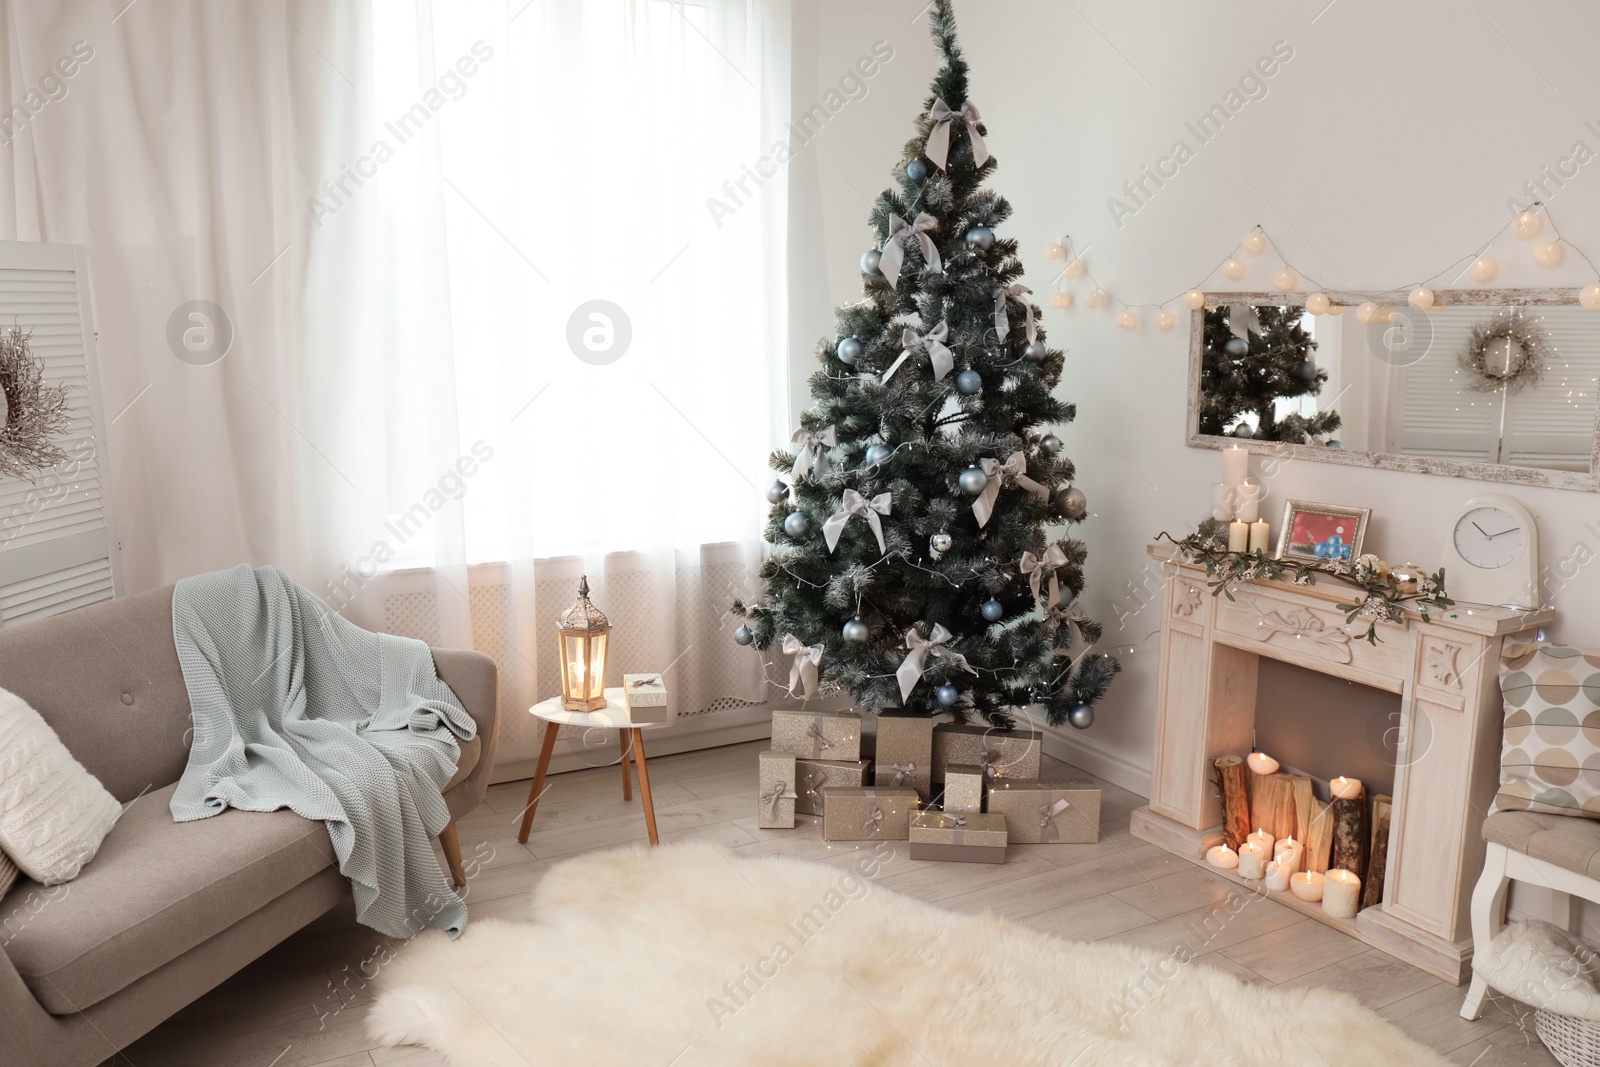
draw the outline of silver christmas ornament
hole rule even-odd
[[[1044,454],[1048,456],[1055,456],[1062,450],[1063,444],[1061,440],[1054,434],[1048,434],[1041,439],[1039,443],[1039,447]]]
[[[1063,489],[1056,494],[1055,501],[1056,508],[1060,514],[1070,521],[1081,521],[1087,514],[1087,500],[1083,492],[1073,485]]]
[[[984,491],[988,481],[987,476],[980,467],[972,467],[963,471],[958,478],[958,483],[961,490],[971,496],[976,496]]]
[[[789,488],[787,484],[781,480],[776,480],[771,484],[766,492],[766,498],[770,504],[777,505],[782,503],[788,498]]]
[[[949,551],[953,544],[953,539],[949,533],[941,531],[930,536],[930,548],[933,552],[940,553]]]
[[[1254,432],[1252,428],[1247,424],[1240,423],[1232,432],[1232,435],[1238,438],[1247,439],[1253,438]]]
[[[1330,439],[1325,444],[1326,447],[1336,449],[1343,449],[1344,447],[1341,441]]]
[[[1023,351],[1023,357],[1026,361],[1036,364],[1040,363],[1045,359],[1047,352],[1046,346],[1042,342],[1032,341],[1026,344]]]
[[[959,690],[953,685],[947,683],[939,686],[936,690],[935,695],[939,704],[946,707],[954,706],[960,699]]]
[[[1296,375],[1299,379],[1308,383],[1315,381],[1318,374],[1318,368],[1314,361],[1306,360],[1300,363],[1296,369]]]
[[[1077,704],[1070,709],[1067,715],[1068,722],[1077,729],[1088,729],[1094,722],[1094,711],[1092,706],[1088,704]]]
[[[906,175],[911,181],[920,182],[926,178],[928,173],[927,165],[924,161],[917,159],[909,162],[906,167]]]
[[[840,340],[836,347],[836,353],[840,361],[848,365],[854,365],[861,355],[863,350],[862,341],[852,336]]]
[[[856,618],[846,622],[842,629],[842,635],[844,640],[858,643],[867,641],[870,633],[869,628],[862,620]]]
[[[892,453],[892,449],[885,444],[875,443],[868,447],[865,454],[865,464],[869,467],[875,467],[886,461]]]
[[[995,238],[993,231],[987,226],[976,226],[971,228],[966,232],[965,239],[968,247],[984,251],[989,250],[993,245]]]
[[[1249,346],[1247,341],[1238,337],[1230,337],[1223,346],[1225,353],[1236,360],[1241,359],[1248,354]]]
[[[983,387],[983,380],[981,375],[973,370],[966,370],[957,375],[956,386],[958,392],[964,395],[975,395],[981,392]]]
[[[979,609],[984,620],[991,623],[998,622],[1004,615],[1003,605],[997,600],[991,599],[984,602]]]
[[[810,528],[810,518],[805,512],[796,511],[789,514],[784,521],[784,530],[790,537],[798,539],[806,536]]]
[[[735,629],[733,636],[736,643],[742,646],[748,646],[752,644],[754,637],[753,632],[747,625],[741,625]]]
[[[868,249],[861,258],[860,265],[862,272],[870,276],[881,276],[880,266],[881,252],[877,249]]]

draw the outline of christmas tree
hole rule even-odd
[[[1207,308],[1204,314],[1200,425],[1201,434],[1233,436],[1309,445],[1339,429],[1340,417],[1332,410],[1308,416],[1292,411],[1279,416],[1277,400],[1319,395],[1328,375],[1313,362],[1317,343],[1303,327],[1304,307],[1247,306]],[[1257,418],[1254,426],[1239,417],[1253,413]]]
[[[1086,546],[1050,526],[1085,519],[1088,505],[1051,425],[1071,422],[1076,409],[1052,394],[1063,370],[1063,354],[1047,346],[1013,241],[994,232],[1012,213],[1008,201],[982,186],[996,166],[983,140],[985,127],[968,94],[968,69],[957,43],[950,0],[936,0],[929,21],[943,61],[890,188],[879,195],[870,218],[877,239],[862,260],[864,298],[837,309],[837,336],[819,343],[820,368],[809,381],[814,405],[802,418],[793,450],[773,452],[771,466],[791,478],[769,488],[771,557],[762,568],[763,601],[733,606],[749,622],[735,633],[739,641],[792,655],[791,689],[842,687],[870,711],[892,707],[1008,726],[1018,708],[1040,708],[1049,722],[1085,727],[1120,664],[1092,648],[1102,631],[1080,608]]]

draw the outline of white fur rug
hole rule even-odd
[[[386,1044],[420,1044],[443,1054],[452,1067],[618,1064],[630,1067],[749,1067],[950,1065],[954,1067],[1280,1067],[1284,1064],[1443,1067],[1445,1062],[1348,997],[1323,990],[1264,989],[1167,954],[1110,945],[1064,942],[998,918],[950,913],[872,885],[860,872],[909,862],[887,850],[856,853],[841,866],[777,858],[730,859],[708,844],[594,852],[548,871],[532,897],[532,923],[478,920],[455,942],[429,930],[396,952],[367,1021],[372,1037]]]

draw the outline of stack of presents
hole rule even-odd
[[[864,759],[862,714],[854,711],[774,711],[771,750],[760,753],[759,825],[764,828],[794,828],[797,813],[821,817],[824,841],[909,841],[912,859],[1004,863],[1008,843],[1093,843],[1099,838],[1099,788],[1087,780],[1041,780],[1042,735],[1038,731],[943,723],[908,712],[884,711],[876,716],[875,750]]]

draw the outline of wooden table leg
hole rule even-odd
[[[445,855],[452,878],[456,887],[464,887],[467,880],[463,865],[457,828],[455,823],[451,822],[439,835],[439,840]]]
[[[631,730],[633,742],[633,757],[637,767],[641,794],[646,820],[649,839],[652,845],[658,845],[659,841],[653,808],[653,804],[648,775],[645,750],[642,741],[642,729],[635,727]]]
[[[531,787],[518,838],[519,842],[526,843],[539,799],[542,792],[547,770],[558,735],[559,724],[550,721],[547,725],[535,776]]]
[[[623,729],[618,731],[621,770],[623,785],[623,796],[625,802],[631,801],[631,777],[629,763],[629,754],[628,747],[630,730]]]

